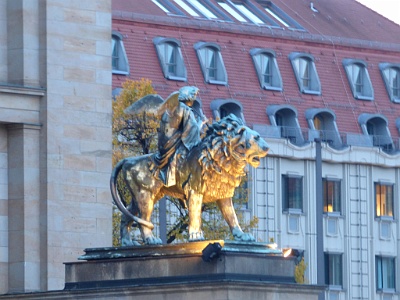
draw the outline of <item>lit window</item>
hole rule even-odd
[[[112,72],[115,74],[125,74],[123,75],[129,74],[129,66],[125,50],[122,39],[122,35],[120,33],[116,32],[113,31],[112,36]]]
[[[336,212],[340,213],[341,211],[341,182],[340,180],[324,178],[323,181],[323,194],[324,208],[324,212]]]
[[[325,259],[325,284],[327,285],[341,288],[342,286],[343,269],[342,254],[331,254],[325,253],[324,257]]]
[[[390,257],[376,256],[376,286],[378,291],[394,291],[395,289],[395,258]]]
[[[296,78],[299,88],[302,93],[311,94],[317,94],[317,95],[321,94],[321,87],[319,78],[316,69],[314,62],[314,58],[310,55],[305,53],[301,53],[293,52],[289,56]]]
[[[185,81],[187,76],[187,72],[184,63],[179,40],[171,38],[155,37],[153,41],[155,45],[162,70],[165,78],[172,80],[176,80]]]
[[[376,216],[378,217],[385,216],[389,217],[393,217],[393,200],[394,202],[393,193],[393,184],[387,184],[379,182],[375,182],[375,194],[376,212]]]
[[[201,67],[205,81],[209,83],[216,84],[227,84],[227,75],[223,60],[220,51],[220,47],[213,43],[209,43],[199,42],[194,45]]]
[[[275,52],[271,50],[255,48],[250,50],[250,54],[252,57],[256,72],[258,76],[259,82],[261,87],[268,90],[277,90],[282,91],[282,80],[275,56]]]
[[[352,92],[355,99],[366,100],[374,100],[374,93],[372,85],[367,68],[367,66],[365,62],[359,60],[349,59],[345,59],[343,62]]]
[[[400,64],[394,64],[382,63],[379,65],[381,72],[381,74],[383,78],[389,97],[393,102],[400,103]]]
[[[282,175],[282,186],[283,208],[284,211],[296,210],[303,211],[303,179],[301,176],[289,175]]]
[[[244,18],[236,11],[230,6],[227,3],[218,1],[217,3],[224,9],[232,16],[237,20],[240,22],[246,23],[248,21]]]
[[[305,115],[308,123],[311,130],[309,133],[309,141],[312,141],[316,138],[320,138],[324,142],[328,143],[332,147],[338,149],[343,147],[342,141],[337,127],[335,119],[336,119],[335,113],[331,110],[326,108],[322,109],[318,108],[311,108],[306,110]]]

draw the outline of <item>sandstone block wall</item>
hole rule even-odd
[[[62,289],[64,285],[64,261],[75,261],[85,247],[111,246],[111,218],[112,212],[108,184],[111,165],[111,0],[82,1],[36,0],[9,0],[0,2],[0,39],[8,42],[0,44],[0,293]]]

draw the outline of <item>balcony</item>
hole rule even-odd
[[[265,138],[279,138],[286,139],[292,144],[300,147],[318,138],[327,144],[332,148],[338,150],[346,148],[350,146],[371,147],[379,147],[384,152],[388,154],[394,154],[399,152],[400,146],[400,138],[393,138],[389,136],[379,135],[368,135],[353,133],[341,132],[337,132],[329,130],[314,130],[306,128],[301,128],[281,126],[275,126],[258,124],[254,124],[253,129],[260,133],[261,136]]]

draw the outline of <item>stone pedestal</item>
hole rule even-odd
[[[103,299],[109,299],[111,289],[113,297],[136,299],[264,299],[290,299],[294,297],[298,300],[318,299],[318,294],[322,291],[321,287],[295,284],[294,273],[295,263],[293,258],[283,258],[280,250],[272,249],[270,245],[258,243],[246,244],[216,240],[174,245],[85,249],[85,254],[79,258],[87,261],[66,263],[66,276],[65,291],[75,292],[80,291],[96,291],[96,300],[101,293]],[[100,290],[107,291],[105,295]]]

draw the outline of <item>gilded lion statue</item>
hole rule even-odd
[[[188,208],[189,217],[188,232],[188,241],[205,240],[201,228],[201,209],[203,203],[216,202],[235,239],[239,241],[250,242],[255,240],[251,234],[243,232],[239,224],[232,201],[235,189],[239,185],[247,164],[255,168],[259,166],[261,158],[266,157],[269,147],[265,140],[255,131],[245,126],[242,120],[232,114],[210,125],[209,124],[204,136],[199,143],[189,150],[179,150],[177,157],[173,186],[167,186],[152,170],[156,153],[134,157],[128,157],[118,162],[112,172],[110,181],[112,197],[118,208],[131,220],[137,222],[145,244],[162,244],[161,240],[152,233],[153,225],[150,221],[154,206],[157,201],[166,195],[181,199],[183,204]],[[117,177],[121,174],[130,193],[131,199],[130,206],[126,206],[117,189]],[[125,228],[121,230],[122,245],[131,245],[135,244],[129,236],[129,230]]]

